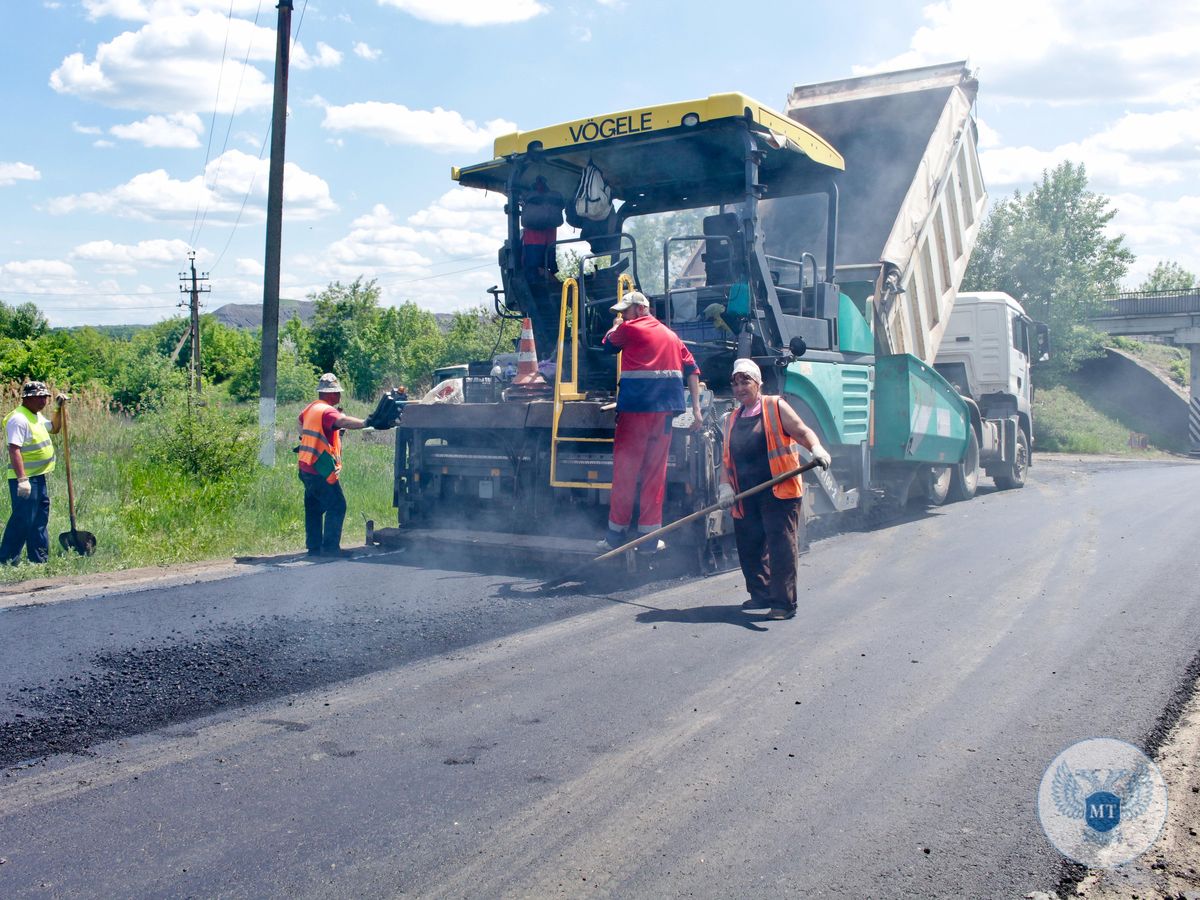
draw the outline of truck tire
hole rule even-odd
[[[1016,489],[1025,486],[1029,457],[1029,442],[1023,429],[1018,429],[1016,436],[1016,444],[1015,457],[1007,474],[995,477],[994,481],[997,487],[1002,490]]]
[[[952,471],[954,467],[948,466],[934,465],[927,468],[924,474],[924,487],[925,499],[930,506],[940,506],[945,503],[950,493],[952,480]]]
[[[951,467],[950,501],[955,502],[973,499],[977,491],[979,478],[979,448],[978,439],[973,428],[968,428],[968,447],[962,463]]]

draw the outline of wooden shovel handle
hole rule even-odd
[[[72,475],[70,461],[67,403],[63,402],[59,408],[60,412],[60,420],[63,437],[63,454],[67,481],[69,512],[71,529],[73,533],[77,530]]]

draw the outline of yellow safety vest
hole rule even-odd
[[[31,411],[22,404],[7,415],[3,422],[6,432],[8,423],[14,416],[23,415],[30,424],[31,438],[20,448],[26,478],[51,473],[55,465],[55,453],[49,432],[39,415]],[[10,461],[7,477],[12,480],[18,477]]]
[[[779,397],[772,395],[761,395],[762,411],[768,459],[772,476],[777,477],[800,466],[799,443],[784,430],[778,408]],[[738,486],[730,449],[730,443],[734,422],[739,410],[735,410],[726,416],[723,464],[735,493],[740,493],[742,489]],[[798,498],[803,494],[803,482],[801,476],[794,476],[775,485],[772,489],[773,494],[780,499]],[[743,511],[740,500],[732,509],[733,518],[742,518]],[[755,486],[747,484],[746,489]]]
[[[326,411],[335,408],[319,400],[311,403],[300,413],[300,436],[299,461],[310,465],[331,484],[338,481],[341,468],[341,450],[340,431],[334,428],[332,444],[326,439],[322,426],[323,416]]]

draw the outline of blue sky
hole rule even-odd
[[[377,277],[388,304],[410,299],[439,312],[485,303],[503,230],[497,199],[453,186],[448,169],[489,158],[494,135],[612,111],[736,90],[780,108],[792,85],[966,58],[979,70],[982,162],[992,198],[1028,188],[1045,168],[1067,158],[1087,164],[1093,189],[1110,196],[1120,212],[1114,224],[1138,256],[1130,287],[1165,258],[1200,274],[1200,4],[1049,0],[706,4],[628,0],[295,0],[281,294],[298,299],[338,278]],[[229,302],[261,303],[268,132],[274,51],[275,0],[8,0],[0,11],[5,126],[0,137],[0,300],[38,303],[54,325],[147,323],[178,314],[178,279],[194,246],[198,269],[210,271],[208,309]]]

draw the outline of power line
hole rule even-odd
[[[253,46],[253,40],[248,44],[244,60],[220,153],[218,157],[218,164],[217,169],[213,176],[213,184],[217,185],[231,135],[234,118],[237,114],[240,102],[240,96],[246,72],[249,67],[249,60]],[[253,189],[255,177],[253,174],[237,219],[231,229],[230,241],[235,232],[248,199]],[[207,218],[208,206],[206,205],[199,226],[195,231],[192,243],[193,248],[199,238]],[[259,1],[253,24],[257,26],[261,10],[261,0]],[[258,156],[260,161],[266,145],[265,136]],[[215,126],[215,111],[214,113],[214,128]]]
[[[0,294],[37,297],[42,296],[58,296],[69,297],[73,296],[88,297],[98,297],[109,296],[118,297],[135,295],[140,296],[150,296],[166,294],[175,295],[174,291],[163,290],[159,291],[114,291],[106,292],[90,290],[86,291],[63,292],[45,291],[25,291],[0,287]]]
[[[178,304],[146,306],[114,306],[110,304],[105,306],[87,307],[71,306],[67,306],[59,308],[50,308],[51,311],[70,312],[79,312],[102,311],[122,312],[133,310],[147,310],[178,309]]]
[[[219,101],[229,38],[232,27],[232,17],[234,6],[234,0],[230,0],[230,4],[227,16],[227,24],[219,67],[217,84],[209,130],[204,163],[202,167],[202,184],[207,186],[203,176],[211,155],[212,140],[219,106]],[[199,230],[202,226],[201,211],[198,203],[188,244],[194,247],[199,235]],[[207,203],[203,213],[207,214]]]

